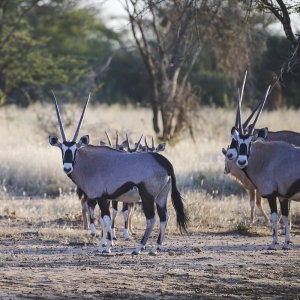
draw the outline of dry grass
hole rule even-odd
[[[76,198],[74,185],[71,181],[62,171],[61,154],[58,149],[49,145],[48,140],[48,134],[55,134],[60,137],[53,106],[47,105],[41,106],[37,104],[25,110],[14,107],[1,108],[0,113],[0,125],[2,129],[2,140],[6,142],[0,150],[0,199],[0,217],[34,224],[40,226],[39,234],[45,237],[62,235],[71,239],[75,236],[80,236],[84,241],[85,235],[84,231],[73,230],[68,224],[80,226],[80,204]],[[249,218],[249,202],[247,194],[243,188],[229,177],[223,175],[224,159],[221,151],[222,147],[226,147],[230,139],[229,132],[234,119],[234,111],[230,110],[210,108],[203,108],[197,125],[196,144],[186,135],[173,146],[167,145],[164,155],[173,163],[178,182],[178,186],[182,194],[191,222],[191,231],[213,228],[218,229],[229,229],[236,228],[241,221]],[[142,133],[148,136],[154,135],[151,122],[152,116],[150,109],[134,109],[130,107],[125,108],[120,106],[90,106],[87,111],[80,135],[89,134],[92,144],[99,144],[100,139],[105,141],[104,131],[107,130],[113,139],[116,128],[123,139],[127,131],[132,141],[137,141]],[[300,132],[299,111],[283,110],[275,112],[264,112],[257,126],[268,126],[270,130],[286,129]],[[67,137],[72,138],[82,108],[74,105],[66,105],[62,111]],[[139,210],[134,216],[134,228],[143,228],[146,220]],[[176,229],[174,210],[169,200],[169,212],[171,216],[168,231],[174,233]],[[300,217],[300,212],[297,203],[292,203],[293,211],[292,218],[295,222]],[[7,234],[17,234],[15,227],[1,229],[0,235]],[[26,197],[41,199],[45,200],[26,200]],[[269,211],[267,203],[264,202],[265,211]],[[13,196],[23,200],[11,200]],[[263,220],[259,219],[258,224],[262,224]],[[122,221],[118,221],[120,228]]]

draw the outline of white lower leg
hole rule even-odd
[[[124,222],[123,233],[125,240],[129,240],[130,238],[129,232],[128,229],[128,210],[124,211],[123,214]]]
[[[271,217],[273,225],[273,238],[272,242],[268,248],[270,250],[275,249],[275,245],[278,244],[278,218],[277,213],[273,212],[275,213],[272,213]]]
[[[97,231],[96,231],[94,223],[90,224],[90,234],[93,236],[97,236]]]
[[[116,211],[113,207],[112,212],[112,226],[113,224],[112,233],[112,239],[116,239],[115,229],[114,225],[115,227],[115,220],[117,213],[117,209]]]
[[[283,246],[283,249],[289,249],[290,238],[289,221],[289,217],[287,216],[282,216],[282,220],[285,227],[285,242]]]
[[[112,234],[111,225],[111,220],[109,216],[105,215],[103,218],[104,223],[107,231],[108,236],[106,248],[105,248],[104,252],[109,253],[111,252],[110,248],[113,244]]]
[[[101,217],[99,218],[102,229],[102,234],[100,242],[100,244],[96,250],[97,251],[102,252],[103,250],[103,246],[105,246],[106,240],[106,230],[104,221]]]

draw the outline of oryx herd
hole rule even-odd
[[[157,153],[165,150],[165,143],[155,146],[152,138],[152,147],[149,147],[145,137],[145,146],[141,145],[142,136],[132,149],[126,134],[126,141],[119,145],[117,132],[115,146],[107,134],[108,144],[101,142],[98,146],[89,145],[89,135],[84,135],[77,141],[78,136],[89,100],[87,99],[72,141],[67,141],[62,122],[56,98],[53,93],[56,113],[61,134],[62,142],[55,136],[49,136],[50,145],[60,147],[62,154],[63,170],[77,186],[77,192],[82,204],[84,227],[88,228],[88,218],[91,235],[97,235],[94,223],[94,209],[97,204],[100,209],[100,222],[102,230],[100,244],[96,251],[109,254],[116,238],[114,221],[117,213],[117,202],[123,202],[124,227],[123,232],[125,239],[129,239],[132,232],[131,216],[133,211],[134,203],[141,201],[146,220],[146,229],[140,243],[131,254],[137,255],[144,249],[155,223],[155,205],[160,222],[160,230],[156,244],[149,253],[155,255],[162,245],[168,221],[167,204],[168,195],[171,190],[172,203],[176,213],[177,224],[181,232],[187,232],[188,218],[180,193],[177,188],[175,174],[172,164],[163,156]],[[273,239],[268,249],[274,249],[278,241],[278,219],[276,198],[279,199],[285,235],[284,249],[289,249],[290,237],[289,216],[290,200],[300,201],[300,170],[297,164],[300,158],[300,134],[289,131],[270,132],[267,127],[259,129],[255,127],[270,91],[270,86],[261,100],[246,121],[242,123],[241,106],[246,78],[245,74],[243,85],[237,94],[237,105],[235,123],[231,131],[231,143],[227,150],[222,149],[225,159],[225,175],[230,173],[250,191],[251,221],[254,222],[254,205],[255,201],[267,224],[270,225],[270,221],[261,205],[261,197],[267,198],[271,211],[271,217],[273,229]],[[112,202],[112,219],[110,211],[110,202]],[[249,124],[256,113],[253,123]]]

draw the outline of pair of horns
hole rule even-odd
[[[146,136],[145,137],[145,142],[146,152],[148,152],[148,150],[153,151],[155,150],[155,147],[153,135],[152,138],[152,147],[150,148],[147,143]]]
[[[54,100],[54,103],[58,120],[58,122],[60,129],[61,134],[63,142],[67,141],[66,140],[66,138],[62,122],[60,113],[55,95],[53,91],[52,92]],[[75,142],[77,138],[83,121],[85,113],[90,97],[90,92],[85,103],[81,116],[76,130],[74,136],[72,140],[72,142]]]
[[[128,152],[136,152],[138,149],[140,145],[141,140],[143,136],[143,133],[141,136],[139,140],[134,149],[131,149],[130,146],[128,138],[128,136],[126,133],[126,138],[127,148]]]
[[[238,89],[237,98],[237,105],[236,122],[235,126],[238,128],[239,132],[240,135],[244,135],[244,130],[247,126],[258,109],[258,111],[254,121],[250,126],[248,130],[248,135],[252,135],[253,132],[262,110],[265,104],[267,97],[270,92],[271,88],[271,86],[269,86],[266,92],[261,100],[252,112],[246,121],[242,124],[241,111],[241,105],[244,88],[247,74],[247,71],[245,74],[243,83],[241,91]],[[273,84],[272,89],[274,86]]]

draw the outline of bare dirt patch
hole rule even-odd
[[[271,240],[270,229],[256,228],[261,234],[243,235],[232,233],[203,232],[194,233],[190,236],[172,234],[166,235],[164,249],[155,257],[149,256],[147,251],[155,242],[155,235],[149,241],[149,247],[138,256],[132,256],[131,252],[135,247],[143,234],[143,230],[137,230],[137,235],[132,241],[126,242],[120,238],[116,242],[111,254],[104,255],[93,252],[99,239],[93,239],[75,225],[68,224],[75,234],[70,235],[66,229],[57,226],[52,235],[36,224],[1,217],[0,222],[1,228],[15,228],[9,233],[2,233],[0,239],[0,299],[167,299],[218,299],[222,298],[235,299],[300,299],[300,263],[299,259],[300,247],[300,228],[295,226],[292,232],[292,249],[288,251],[281,250],[280,244],[277,251],[269,251],[265,249]],[[282,245],[284,238],[279,237]],[[80,237],[76,239],[76,231]]]

